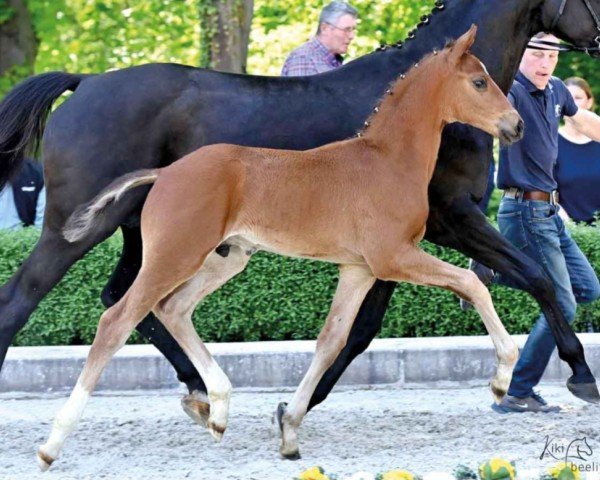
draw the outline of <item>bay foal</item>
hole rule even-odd
[[[68,401],[58,414],[49,439],[38,451],[39,465],[45,470],[57,457],[66,438],[77,423],[104,367],[135,327],[152,310],[185,351],[206,382],[210,404],[207,421],[208,429],[218,441],[226,429],[231,385],[194,330],[190,316],[199,301],[244,269],[252,254],[260,250],[339,263],[339,283],[327,321],[318,338],[316,352],[309,369],[282,418],[282,456],[298,458],[297,431],[318,381],[343,348],[356,313],[376,278],[442,287],[453,291],[474,304],[495,344],[499,366],[491,386],[497,401],[505,394],[519,352],[494,311],[489,293],[474,274],[441,261],[423,252],[416,244],[423,238],[428,211],[427,187],[433,171],[444,125],[456,121],[468,123],[510,142],[521,137],[522,121],[477,58],[467,52],[476,37],[474,26],[453,45],[432,54],[391,87],[360,137],[301,152],[223,145],[206,146],[165,168],[139,171],[120,178],[69,220],[64,234],[70,242],[84,237],[103,210],[132,187],[154,183],[142,212],[143,260],[138,277],[122,299],[102,315],[88,360]]]

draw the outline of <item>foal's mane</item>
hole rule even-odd
[[[404,96],[404,91],[400,91],[404,85],[409,85],[415,80],[414,77],[423,70],[430,66],[432,59],[440,53],[446,53],[446,50],[455,44],[455,39],[448,42],[443,51],[434,50],[426,55],[418,62],[412,65],[406,72],[399,75],[389,84],[388,88],[385,92],[379,99],[371,114],[364,123],[362,129],[355,136],[362,137],[373,122],[375,118],[380,112],[383,107],[387,107],[386,102],[391,104],[392,102],[387,100],[389,96],[400,97]]]

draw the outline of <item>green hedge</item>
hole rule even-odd
[[[205,341],[279,340],[315,338],[323,322],[336,286],[337,270],[335,265],[303,260],[291,259],[260,253],[255,256],[246,270],[203,302],[195,312],[194,323]],[[15,345],[47,345],[91,343],[98,319],[103,310],[99,295],[117,260],[122,240],[118,234],[97,247],[73,267],[66,277],[41,303],[15,341]],[[381,337],[473,335],[486,333],[475,312],[464,313],[459,309],[457,299],[446,291],[403,284],[397,287],[381,331]],[[502,287],[492,286],[492,294],[498,312],[510,333],[527,333],[538,314],[537,306],[528,295]],[[4,260],[0,266],[0,281],[5,282],[33,248],[39,234],[34,228],[21,231],[0,233],[0,255]],[[573,235],[596,269],[600,272],[600,241],[597,228],[575,227]],[[579,308],[577,328],[583,331],[590,322],[600,331],[600,303]],[[425,249],[444,260],[466,267],[467,259],[456,252],[425,244]],[[130,341],[139,342],[140,338],[134,335]]]

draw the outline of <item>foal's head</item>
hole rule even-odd
[[[446,59],[447,73],[444,82],[444,90],[441,94],[444,105],[444,118],[448,123],[456,121],[469,124],[499,138],[508,144],[520,139],[523,134],[523,123],[522,119],[490,76],[482,62],[468,51],[475,39],[477,27],[473,25],[469,30],[441,53]]]

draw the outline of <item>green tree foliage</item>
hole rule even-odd
[[[29,0],[30,8],[34,16],[34,24],[41,43],[36,63],[36,72],[59,70],[86,73],[103,72],[110,69],[120,68],[152,62],[173,62],[197,65],[199,57],[197,39],[199,35],[198,0],[78,0]]]
[[[28,5],[26,0],[0,0],[0,95],[9,89],[15,84],[31,75],[37,51],[37,41]]]
[[[0,24],[4,23],[5,22],[11,18],[14,13],[14,11],[8,4],[7,0],[0,0]]]
[[[153,62],[173,62],[198,65],[200,56],[200,0],[28,0],[40,45],[35,67],[37,73],[54,70],[89,73]],[[247,271],[203,302],[193,320],[207,341],[314,338],[321,326],[335,287],[336,269],[333,265],[289,259],[260,254],[255,257]],[[18,336],[17,343],[33,345],[90,342],[102,310],[99,295],[117,260],[121,244],[118,235],[99,246],[74,268],[37,309],[28,325]],[[290,51],[314,35],[320,10],[325,2],[312,0],[256,0],[248,63],[248,73],[278,75],[285,58]],[[382,336],[404,336],[478,334],[485,332],[476,314],[459,312],[455,297],[446,292],[403,285],[396,289],[382,332]],[[360,14],[358,35],[348,55],[348,60],[365,54],[381,43],[391,43],[402,38],[433,5],[433,0],[353,0]],[[512,333],[526,333],[537,316],[537,308],[529,296],[500,287],[492,289],[499,313]],[[0,235],[0,282],[4,282],[25,258],[37,238],[35,230]],[[557,75],[563,78],[575,74],[588,79],[600,98],[600,64],[580,54],[562,54]],[[600,246],[595,229],[577,229],[576,238],[594,265],[600,269]],[[579,309],[580,326],[590,322],[600,329],[600,307],[591,305]],[[455,264],[466,265],[466,259],[458,254],[429,245],[427,250]],[[0,0],[0,23],[11,17],[5,0]],[[0,93],[13,84],[19,76],[0,78]]]
[[[595,109],[598,113],[598,104],[600,101],[600,61],[592,58],[582,53],[570,53],[561,53],[559,57],[559,63],[555,72],[555,75],[564,80],[572,76],[578,76],[584,78],[590,84],[596,100],[596,107]]]

